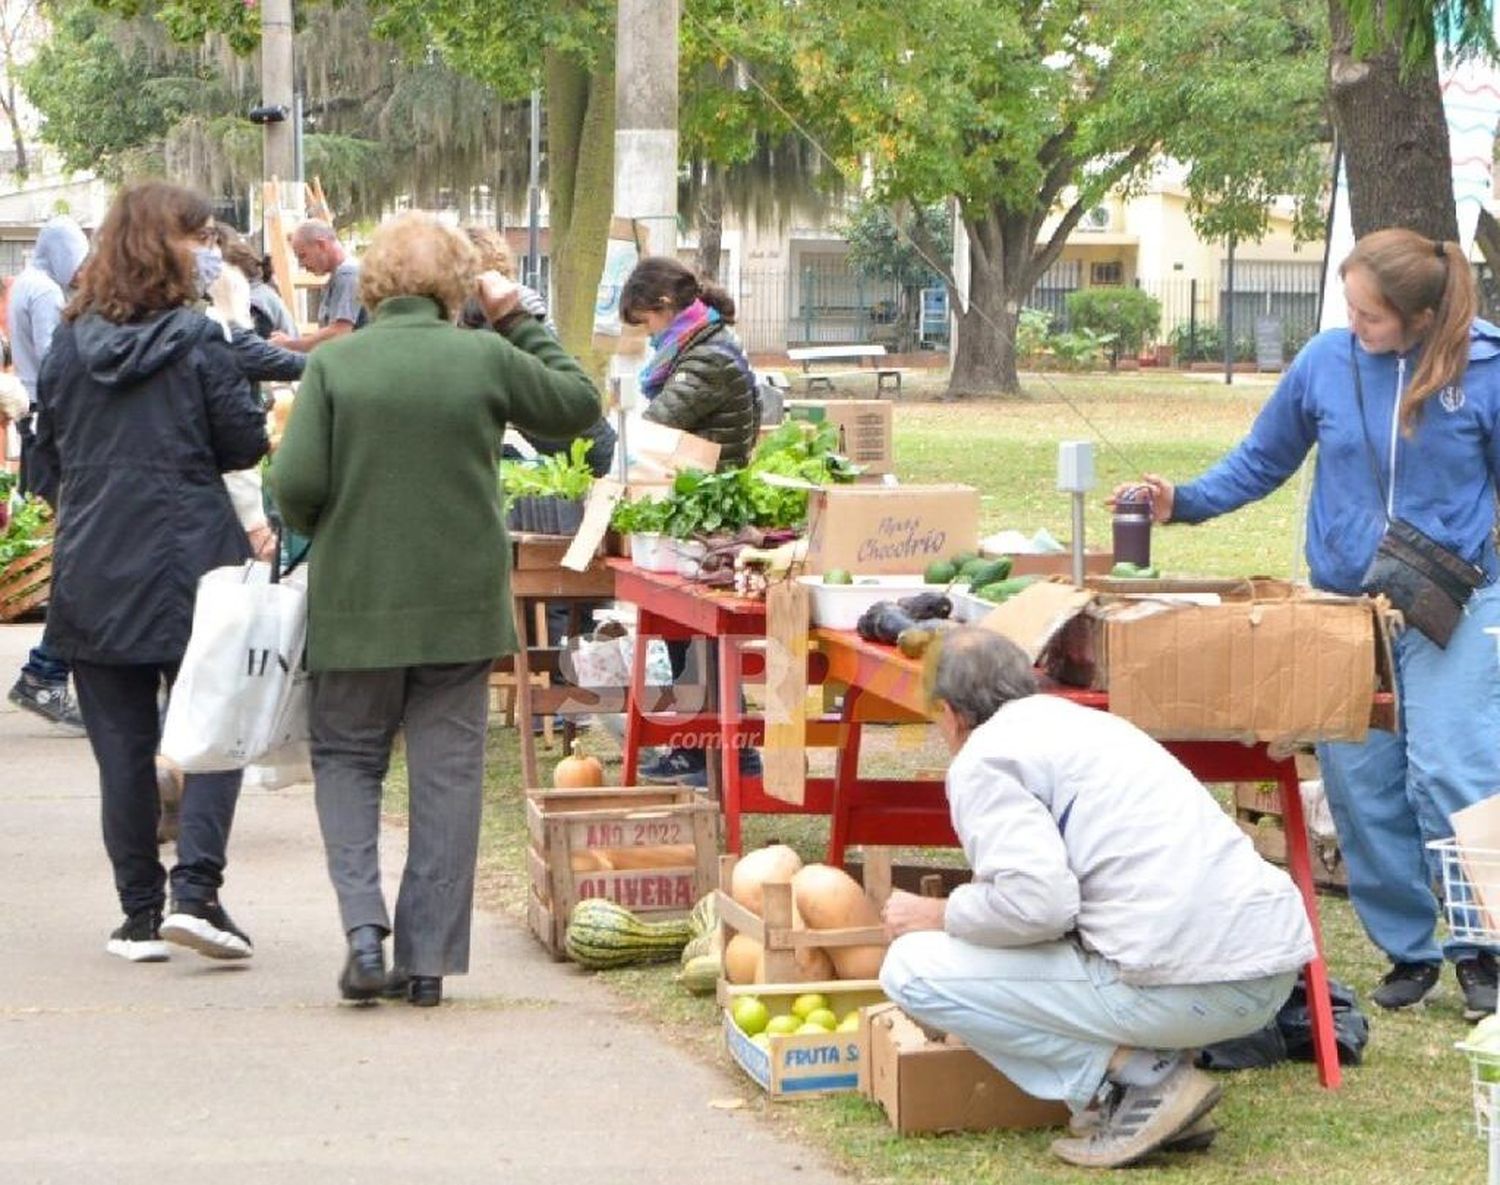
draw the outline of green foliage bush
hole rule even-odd
[[[1157,299],[1135,287],[1091,287],[1070,293],[1066,296],[1070,327],[1074,332],[1087,331],[1113,338],[1114,358],[1121,353],[1136,354],[1145,342],[1160,332],[1161,306]]]

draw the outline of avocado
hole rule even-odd
[[[853,576],[845,569],[831,569],[823,575],[823,584],[828,585],[849,585],[853,583]]]
[[[1143,580],[1160,578],[1158,569],[1154,566],[1141,567],[1127,561],[1123,561],[1114,565],[1109,574],[1111,578],[1127,580],[1139,579]]]
[[[952,562],[942,561],[935,561],[927,567],[924,573],[924,583],[938,585],[946,585],[952,583],[958,575],[958,569]]]

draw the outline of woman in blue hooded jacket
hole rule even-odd
[[[1500,449],[1500,329],[1478,318],[1472,270],[1457,243],[1435,241],[1405,229],[1385,229],[1361,238],[1341,267],[1351,328],[1322,332],[1302,348],[1243,442],[1201,477],[1180,486],[1147,474],[1158,522],[1200,523],[1268,495],[1291,476],[1316,444],[1315,477],[1307,521],[1306,556],[1313,586],[1356,596],[1390,520],[1403,520],[1484,574],[1445,648],[1410,626],[1400,633],[1393,648],[1401,712],[1395,731],[1373,730],[1365,742],[1319,745],[1321,773],[1348,869],[1350,897],[1367,933],[1393,963],[1372,998],[1387,1010],[1416,1005],[1437,985],[1443,956],[1454,962],[1468,1020],[1496,1011],[1496,963],[1492,951],[1451,939],[1440,949],[1435,938],[1437,865],[1425,844],[1452,835],[1451,815],[1500,791],[1500,685],[1495,642],[1484,630],[1500,625],[1500,592],[1494,536]]]

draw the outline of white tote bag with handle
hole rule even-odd
[[[303,571],[277,581],[268,563],[252,562],[213,570],[202,576],[197,590],[191,637],[170,697],[160,751],[188,773],[238,769],[307,738],[307,678],[304,661],[307,611]]]

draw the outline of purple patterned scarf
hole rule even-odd
[[[701,300],[696,300],[678,314],[661,334],[653,336],[650,340],[655,352],[640,373],[640,389],[649,401],[660,393],[675,366],[683,344],[686,340],[706,326],[719,323],[722,319],[717,310],[711,309]]]

